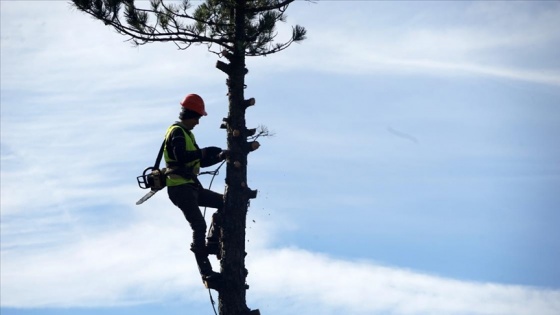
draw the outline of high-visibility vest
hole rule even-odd
[[[168,169],[182,169],[183,172],[187,172],[190,176],[185,177],[180,175],[181,172],[169,172],[166,178],[166,186],[176,186],[184,184],[195,183],[194,178],[200,173],[200,158],[183,165],[178,165],[177,161],[169,156],[168,145],[171,135],[175,128],[180,128],[183,132],[186,144],[186,151],[197,151],[198,147],[195,140],[194,134],[190,131],[187,130],[176,124],[169,126],[165,136],[164,158]]]

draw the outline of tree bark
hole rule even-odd
[[[230,154],[227,165],[226,186],[224,195],[225,203],[221,239],[222,249],[221,270],[224,281],[223,286],[219,293],[219,309],[220,315],[243,315],[248,313],[249,309],[246,304],[246,281],[247,271],[245,267],[245,240],[246,218],[250,193],[247,184],[247,162],[248,148],[246,132],[244,92],[245,84],[245,0],[236,0],[236,8],[232,11],[235,24],[235,34],[234,51],[228,57],[230,63],[228,69],[228,79],[229,113],[226,119],[227,131],[227,143]]]

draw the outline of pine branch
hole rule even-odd
[[[174,5],[166,6],[162,0],[151,0],[152,9],[144,9],[135,7],[133,0],[72,0],[76,8],[113,27],[119,33],[130,37],[131,41],[138,45],[143,45],[150,42],[159,42],[172,41],[182,49],[188,48],[192,43],[201,44],[205,43],[209,45],[216,44],[228,49],[232,48],[231,34],[223,32],[204,32],[198,27],[191,25],[186,25],[178,20],[178,18],[188,19],[200,25],[205,25],[221,27],[226,29],[232,25],[209,22],[189,15],[185,12],[189,7],[188,1],[184,1],[182,8],[184,14],[179,14],[179,7]],[[156,21],[153,25],[149,25],[149,15],[156,16]],[[123,19],[128,25],[121,23],[120,8],[124,5]]]
[[[290,40],[284,43],[278,43],[275,45],[270,44],[265,47],[257,45],[255,45],[247,50],[247,56],[264,56],[276,53],[281,51],[289,47],[292,43],[296,42],[300,42],[306,38],[306,30],[302,27],[298,25],[293,27],[292,36]],[[274,35],[269,42],[271,42],[275,35]]]
[[[295,0],[284,0],[286,1],[278,2],[276,3],[271,5],[258,7],[251,8],[247,8],[247,12],[252,13],[257,13],[275,10],[285,11],[286,7]]]

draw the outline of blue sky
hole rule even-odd
[[[247,236],[249,278],[248,305],[266,314],[535,314],[560,314],[560,141],[560,2],[540,1],[409,2],[405,1],[298,1],[289,7],[287,24],[279,26],[279,38],[287,36],[291,25],[300,24],[308,29],[308,40],[274,56],[249,59],[246,97],[255,97],[258,103],[247,112],[248,127],[266,126],[274,133],[249,158],[249,186],[260,191],[249,210]],[[200,46],[179,52],[172,43],[134,47],[108,27],[71,8],[66,1],[1,1],[1,272],[0,309],[3,314],[213,314],[207,292],[201,283],[190,251],[190,227],[162,191],[141,207],[133,204],[145,193],[136,186],[135,177],[153,161],[166,129],[177,117],[180,99],[189,92],[204,96],[209,114],[195,130],[199,144],[225,146],[225,132],[218,127],[227,113],[225,75],[213,67],[218,57]],[[212,189],[223,192],[223,175],[217,176]]]

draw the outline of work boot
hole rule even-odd
[[[209,254],[207,246],[204,243],[200,244],[191,243],[191,245],[190,249],[195,255],[195,257],[202,256],[208,256]],[[198,257],[197,260],[198,262]]]
[[[217,259],[220,260],[221,260],[221,250],[219,241],[208,239],[206,246],[206,250],[209,255],[216,255]]]
[[[220,237],[221,233],[221,229],[220,229],[222,218],[221,219],[221,214],[217,212],[215,212],[212,216],[211,224],[210,227],[207,238],[209,240],[214,240],[218,241]]]
[[[215,212],[212,216],[212,220],[206,243],[206,247],[208,254],[212,255],[216,255],[218,260],[222,259],[221,258],[221,252],[219,240],[221,233],[220,227],[221,219],[221,213]]]
[[[207,257],[200,259],[196,259],[199,264],[199,269],[202,279],[202,281],[206,288],[213,289],[217,291],[221,288],[222,282],[222,275],[219,273],[213,271],[209,261]]]
[[[218,291],[221,289],[222,285],[222,275],[219,273],[212,271],[210,273],[206,275],[202,275],[202,280],[206,288],[211,289]]]
[[[212,289],[218,290],[221,286],[221,274],[213,271],[212,267],[207,254],[201,254],[195,252],[195,258],[204,284],[207,288]]]

